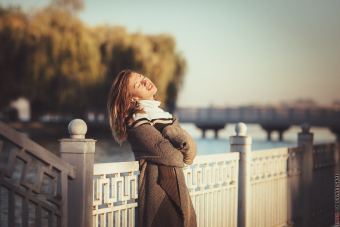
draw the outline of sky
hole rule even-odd
[[[312,99],[321,105],[327,105],[340,98],[340,0],[334,0],[303,0],[239,1],[225,0],[221,1],[181,0],[162,1],[156,0],[85,0],[85,9],[78,14],[82,21],[91,26],[104,24],[124,26],[128,32],[139,32],[145,34],[170,34],[175,38],[177,51],[186,59],[188,65],[184,83],[177,102],[178,107],[203,107],[214,106],[219,107],[258,104],[265,105],[293,101],[299,99]],[[20,5],[25,11],[32,7],[43,7],[49,4],[50,0],[0,0],[2,6],[13,5]]]

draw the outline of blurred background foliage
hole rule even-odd
[[[165,34],[157,35],[146,35],[138,33],[130,34],[122,27],[107,25],[103,26],[89,27],[77,18],[76,12],[84,7],[82,0],[52,0],[50,7],[32,12],[24,12],[15,7],[7,8],[0,7],[0,110],[6,106],[10,101],[20,97],[26,97],[31,103],[31,119],[36,120],[42,115],[48,113],[71,114],[75,117],[83,117],[86,110],[105,110],[109,90],[117,74],[124,69],[128,68],[136,71],[150,78],[158,88],[158,98],[169,111],[174,108],[178,92],[181,87],[186,68],[186,62],[177,50],[174,37]]]

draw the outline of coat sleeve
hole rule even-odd
[[[195,142],[191,136],[183,129],[180,126],[176,117],[173,124],[165,127],[162,132],[163,137],[170,141],[171,144],[176,148],[180,150],[183,154],[184,158],[183,160],[185,164],[191,165],[197,153],[197,146]]]
[[[180,167],[184,167],[183,158],[182,152],[177,149],[166,139],[162,135],[157,129],[153,126],[149,124],[144,124],[129,130],[127,138],[130,144],[136,160],[144,159],[150,161],[160,164],[168,166]]]

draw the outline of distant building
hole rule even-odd
[[[18,117],[20,121],[29,121],[30,119],[30,105],[29,101],[25,98],[21,97],[14,101],[11,101],[10,103],[10,107],[17,109],[18,113]]]

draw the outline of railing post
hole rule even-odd
[[[302,161],[302,196],[303,194],[302,202],[303,200],[302,223],[304,227],[312,226],[310,221],[312,212],[311,207],[312,191],[313,175],[313,133],[309,133],[310,126],[308,123],[304,123],[301,125],[302,133],[298,133],[298,147],[303,146],[304,148],[303,156]]]
[[[251,226],[250,219],[251,218],[250,213],[250,195],[251,191],[250,182],[250,177],[251,171],[250,167],[251,157],[251,148],[252,140],[251,136],[246,136],[247,126],[241,122],[235,125],[236,136],[231,136],[230,139],[231,148],[231,152],[240,152],[239,171],[239,185],[238,208],[238,227],[247,227]]]
[[[94,164],[95,140],[91,139],[85,139],[85,135],[87,131],[87,125],[83,120],[75,119],[69,123],[68,129],[70,134],[71,139],[60,139],[60,150],[61,158],[65,161],[76,167],[76,176],[74,180],[68,182],[68,226],[77,227],[88,227],[92,226],[93,198],[93,174]]]

